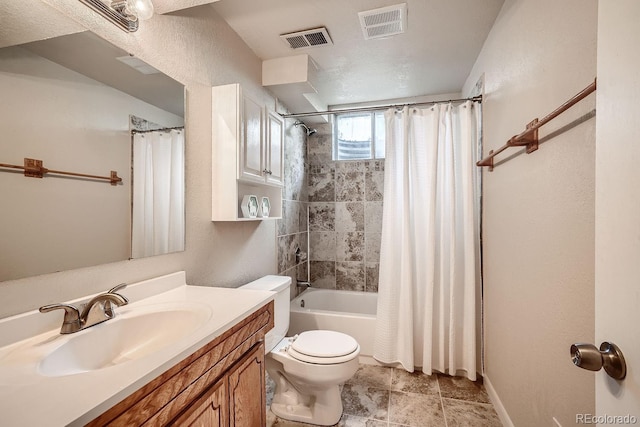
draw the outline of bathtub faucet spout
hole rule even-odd
[[[296,280],[296,286],[298,287],[302,287],[305,289],[309,288],[311,287],[311,283],[308,281]]]

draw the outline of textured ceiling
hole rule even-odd
[[[406,33],[382,39],[365,40],[359,22],[357,12],[402,3],[396,0],[221,0],[210,4],[262,60],[308,53],[319,67],[316,89],[321,100],[328,105],[336,105],[457,92],[461,89],[505,0],[406,0],[408,12],[408,27]],[[293,50],[279,38],[280,34],[303,30],[326,26],[334,45]]]

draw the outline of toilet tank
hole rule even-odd
[[[239,289],[247,289],[272,291],[276,292],[274,303],[274,328],[266,334],[265,341],[266,352],[270,352],[285,336],[289,326],[290,304],[290,288],[292,280],[289,276],[268,275],[240,287]]]

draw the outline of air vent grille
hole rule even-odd
[[[327,40],[321,32],[317,32],[319,33],[312,33],[306,36],[306,38],[311,46],[315,46],[327,44]]]
[[[288,44],[290,48],[295,49],[316,47],[318,46],[333,45],[332,41],[325,27],[320,28],[318,28],[280,35],[280,38]]]
[[[290,37],[286,39],[290,45],[293,49],[308,47],[310,46],[305,37],[301,36],[293,36],[295,37]]]
[[[390,11],[380,13],[376,13],[372,15],[364,15],[364,22],[366,26],[373,26],[401,20],[401,14],[399,9],[395,9]]]
[[[404,33],[406,29],[407,9],[406,3],[360,12],[358,14],[365,39],[369,39],[386,37],[398,34]]]
[[[395,34],[399,34],[403,32],[400,23],[390,23],[392,24],[387,24],[370,27],[367,27],[366,32],[367,30],[367,39],[383,37]]]

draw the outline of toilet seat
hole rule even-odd
[[[349,335],[334,331],[320,330],[301,332],[291,343],[287,350],[288,354],[295,359],[309,363],[326,365],[343,363],[351,360],[359,354],[359,345],[355,339]]]

